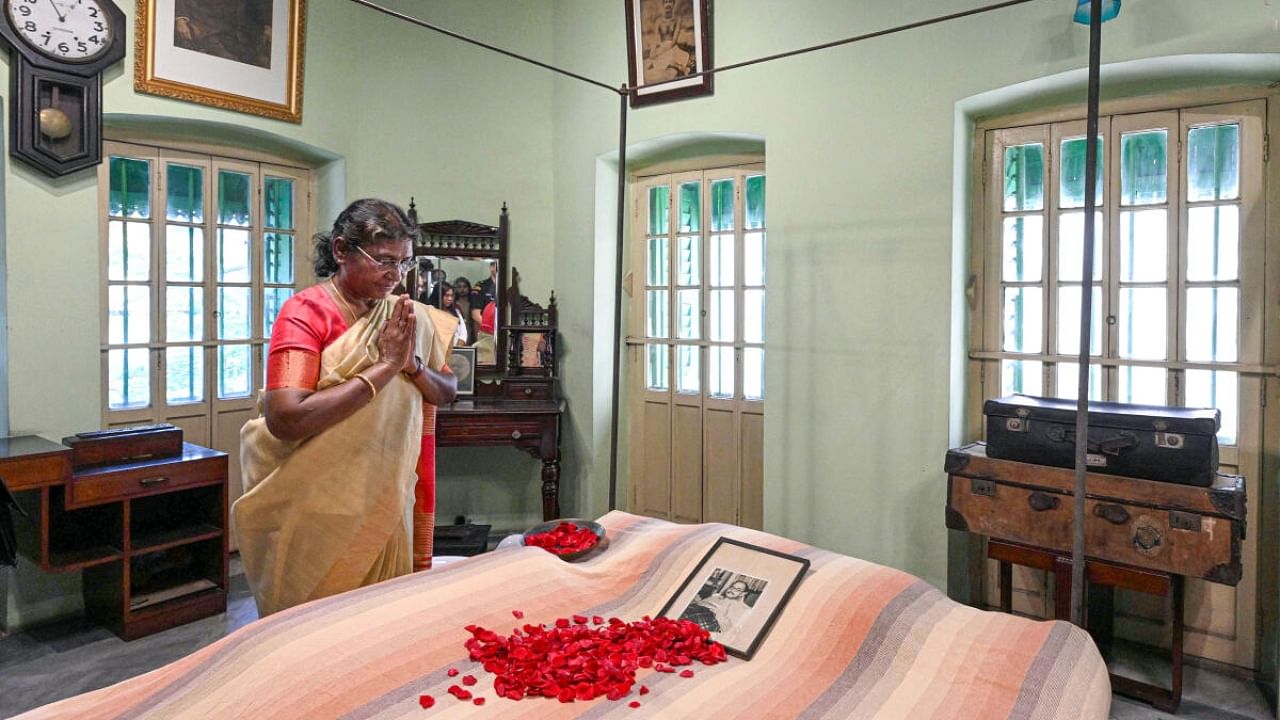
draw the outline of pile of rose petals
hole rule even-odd
[[[594,546],[599,540],[598,536],[590,528],[578,526],[569,522],[561,522],[551,530],[526,536],[524,540],[527,546],[541,547],[557,555],[563,555],[585,551]]]
[[[596,616],[575,615],[557,619],[552,626],[526,624],[506,636],[476,625],[466,626],[472,636],[465,644],[471,658],[495,676],[494,689],[498,696],[514,700],[537,696],[555,698],[561,702],[588,701],[603,696],[616,702],[631,693],[639,669],[676,674],[676,668],[699,662],[708,666],[726,661],[725,647],[710,640],[708,632],[691,621],[647,617],[634,622]],[[484,700],[458,684],[447,689],[457,700],[483,704]],[[436,703],[431,695],[422,695],[419,703],[427,709]],[[469,687],[477,683],[472,675],[462,677],[462,684]],[[693,678],[694,670],[686,668],[678,674],[684,678]],[[460,672],[451,667],[447,675],[455,678]],[[648,694],[648,687],[641,685],[639,695]],[[629,707],[640,707],[639,701],[632,700]],[[512,611],[517,619],[524,615],[519,611]]]

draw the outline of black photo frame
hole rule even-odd
[[[713,74],[698,75],[712,68],[711,0],[624,0],[627,29],[627,51],[631,108],[714,94]]]
[[[693,621],[709,631],[712,639],[723,644],[728,654],[747,660],[752,658],[791,598],[811,564],[807,559],[724,537],[720,537],[660,611],[659,616]]]

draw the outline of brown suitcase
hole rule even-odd
[[[63,438],[62,444],[72,448],[72,465],[76,468],[115,464],[181,455],[183,451],[183,434],[182,429],[167,423],[159,423],[85,432]]]
[[[1094,473],[1088,473],[1085,512],[1085,555],[1235,586],[1241,578],[1241,545],[1245,532],[1245,486],[1243,477],[1219,474],[1211,487],[1198,487]],[[945,470],[948,474],[947,528],[1057,551],[1071,551],[1075,470],[989,458],[982,442],[947,451]]]

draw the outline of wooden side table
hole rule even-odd
[[[1183,657],[1183,592],[1184,578],[1180,575],[1089,558],[1086,562],[1086,582],[1090,601],[1086,610],[1086,627],[1104,649],[1109,647],[1112,640],[1112,614],[1115,587],[1162,596],[1170,596],[1172,608],[1171,681],[1168,689],[1111,673],[1110,678],[1114,692],[1150,703],[1158,710],[1173,713],[1179,707],[1182,691]],[[1071,556],[1060,552],[1000,540],[992,539],[988,543],[988,557],[999,562],[1000,605],[1003,612],[1012,612],[1012,565],[1022,565],[1054,574],[1054,588],[1055,619],[1070,621]]]

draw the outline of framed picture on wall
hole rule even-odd
[[[475,385],[476,347],[453,347],[446,362],[457,379],[457,396],[463,396],[474,395]]]
[[[624,0],[626,12],[630,98],[631,107],[635,107],[713,94],[713,76],[697,74],[712,69],[711,0]]]
[[[664,617],[689,620],[709,631],[711,639],[724,645],[727,653],[748,660],[753,656],[790,599],[810,565],[809,560],[721,536],[658,614]]]
[[[297,123],[301,123],[306,0],[136,0],[135,90],[148,93]]]

